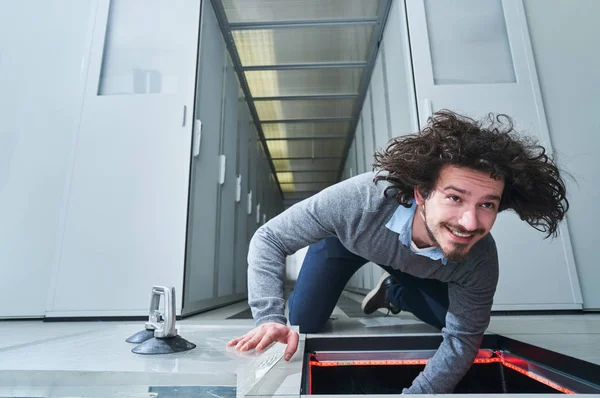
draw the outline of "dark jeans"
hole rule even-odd
[[[289,316],[291,325],[299,325],[301,333],[316,333],[321,331],[332,312],[345,286],[355,272],[369,261],[352,253],[345,248],[336,237],[328,237],[317,243],[310,246],[301,269],[293,292],[289,300]],[[379,265],[386,271],[392,275],[398,283],[388,289],[388,300],[403,311],[408,311],[424,322],[440,329],[445,325],[445,319],[448,308],[448,284],[437,280],[418,278],[403,272],[384,266]]]

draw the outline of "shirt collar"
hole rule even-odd
[[[389,221],[385,226],[390,230],[399,234],[399,241],[410,249],[412,237],[412,225],[416,210],[416,204],[414,200],[410,201],[411,207],[407,208],[400,204]],[[440,260],[445,265],[447,261],[440,248],[437,247],[432,250],[424,252],[415,253],[429,258],[433,260]]]

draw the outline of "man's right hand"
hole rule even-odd
[[[262,351],[272,343],[276,341],[287,345],[283,358],[287,361],[291,358],[298,348],[299,337],[298,333],[292,330],[285,325],[274,322],[269,322],[260,325],[250,331],[243,336],[232,340],[227,343],[228,348],[235,346],[235,350],[243,351],[247,351],[254,348],[258,352]]]

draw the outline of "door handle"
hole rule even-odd
[[[202,123],[200,119],[196,119],[194,127],[193,138],[193,152],[192,150],[193,157],[195,157],[199,156],[200,150],[201,141],[202,133]]]
[[[226,155],[220,155],[219,158],[220,162],[219,171],[219,185],[223,185],[225,183],[226,167]]]
[[[248,194],[248,200],[247,204],[248,204],[247,210],[247,214],[250,215],[252,214],[252,207],[253,209],[252,200],[252,192],[251,190]]]
[[[241,196],[242,180],[242,176],[240,175],[237,176],[236,187],[236,195],[235,202],[238,203],[241,201]]]

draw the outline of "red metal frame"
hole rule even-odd
[[[360,360],[330,361],[319,361],[311,356],[309,363],[309,395],[312,395],[312,366],[322,367],[345,366],[387,366],[410,365],[427,365],[428,359],[385,360]],[[475,364],[481,364],[500,363],[504,366],[520,373],[565,394],[576,394],[575,392],[560,385],[546,378],[508,362],[503,357],[500,352],[495,352],[496,356],[489,358],[485,358],[485,353],[481,350],[479,355],[474,361]],[[523,360],[524,364],[528,363]]]

